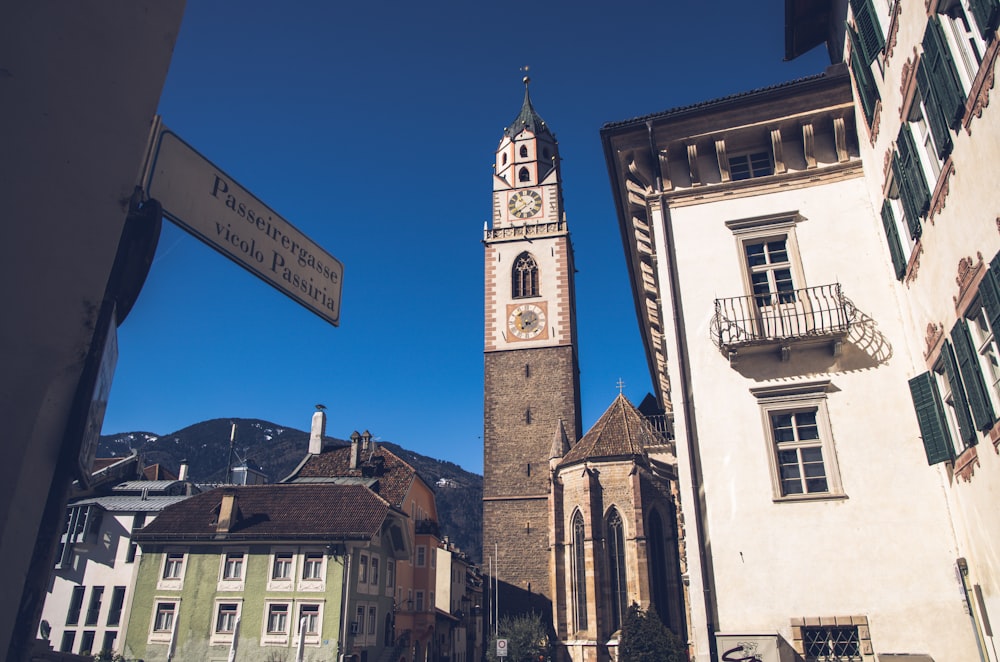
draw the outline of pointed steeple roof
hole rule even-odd
[[[570,449],[570,444],[564,427],[562,417],[558,422],[557,429],[553,441],[550,453],[550,459],[558,459],[563,457]]]
[[[505,130],[505,135],[512,138],[526,129],[530,131],[537,136],[544,133],[554,137],[544,120],[540,116],[534,109],[530,99],[529,88],[530,79],[526,75],[523,80],[525,87],[524,100],[520,111],[518,115],[514,120]]]
[[[605,458],[635,456],[644,456],[646,447],[668,443],[663,437],[623,395],[619,394],[612,404],[593,426],[563,458],[560,466],[581,461]]]

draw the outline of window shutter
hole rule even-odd
[[[946,423],[943,407],[933,374],[928,371],[909,380],[909,385],[929,466],[950,460],[954,457],[952,451],[953,447]]]
[[[1000,253],[991,260],[990,267],[986,271],[980,285],[979,291],[986,317],[996,340],[1000,344],[1000,338],[997,337],[1000,332]]]
[[[1000,0],[969,0],[969,8],[975,19],[981,35],[984,40],[989,40],[989,36],[998,26],[998,18],[1000,18]]]
[[[966,392],[976,429],[983,431],[988,430],[995,420],[994,413],[978,361],[978,356],[965,320],[960,318],[952,329],[951,336],[960,373],[966,388]]]
[[[930,81],[925,63],[922,59],[918,64],[916,72],[917,87],[923,100],[926,113],[926,119],[934,138],[937,158],[943,160],[951,153],[953,144],[951,133],[948,126],[948,121],[938,101],[935,90]]]
[[[941,357],[944,362],[946,377],[949,382],[956,418],[958,423],[959,431],[964,446],[970,446],[975,444],[977,440],[977,434],[970,413],[969,406],[962,381],[955,360],[951,344],[945,340],[941,352]]]
[[[883,224],[886,235],[890,253],[897,280],[901,280],[905,274],[907,265],[907,261],[903,253],[902,247],[896,226],[892,209],[888,200],[884,200],[881,213]]]
[[[897,153],[893,165],[894,171],[898,181],[901,201],[903,205],[912,236],[916,238],[920,236],[919,219],[929,209],[930,194],[916,151],[916,146],[908,125],[903,123],[898,134],[896,143]]]
[[[870,65],[884,47],[884,37],[873,6],[871,0],[849,0],[861,45],[861,52],[864,64]]]
[[[861,53],[862,49],[859,37],[853,29],[848,28],[851,42],[851,66],[854,76],[862,109],[869,128],[874,120],[875,109],[879,96],[871,71],[870,64],[866,64]]]
[[[965,108],[965,95],[960,84],[957,72],[938,17],[933,15],[929,18],[922,43],[923,51],[920,62],[925,67],[928,78],[938,105],[947,125],[956,130],[960,127]]]

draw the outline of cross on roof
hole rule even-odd
[[[625,384],[621,378],[619,378],[616,385],[619,390],[619,394],[622,395]]]

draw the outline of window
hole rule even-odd
[[[897,280],[902,280],[906,272],[910,257],[922,231],[919,218],[915,219],[913,224],[907,215],[899,197],[899,188],[894,180],[890,187],[889,197],[883,201],[881,216],[892,263]]]
[[[769,153],[764,151],[732,156],[728,158],[730,175],[732,181],[737,181],[772,175],[773,169]]]
[[[268,634],[287,634],[288,630],[288,619],[289,605],[286,603],[273,603],[268,606],[268,611],[266,625]]]
[[[528,149],[526,145],[521,145],[519,151],[519,153],[520,157],[524,158],[528,157]]]
[[[110,652],[115,650],[115,642],[117,638],[117,632],[112,630],[104,632],[101,649],[97,652],[106,651]]]
[[[426,563],[426,547],[423,545],[418,545],[416,548],[416,566],[420,567],[424,567]]]
[[[359,557],[358,579],[360,584],[367,583],[368,581],[368,556],[362,553]]]
[[[900,128],[896,142],[896,150],[893,155],[892,168],[894,181],[898,189],[899,199],[911,230],[920,223],[920,218],[928,211],[930,200],[930,193],[923,167],[918,156],[916,144],[908,124],[904,123]]]
[[[85,586],[74,586],[67,614],[66,625],[75,625],[79,622],[85,591]]]
[[[162,575],[163,579],[180,579],[182,575],[184,559],[184,553],[168,553],[165,557],[163,573]]]
[[[628,593],[625,558],[623,522],[617,510],[612,509],[607,520],[607,549],[611,596],[612,631],[616,631],[621,628],[628,605]]]
[[[305,604],[300,606],[300,623],[302,623],[304,631],[306,635],[318,635],[320,622],[319,620],[320,606],[316,604]]]
[[[238,603],[219,603],[217,610],[215,633],[220,634],[232,634],[234,633],[239,613],[239,607]]]
[[[573,515],[572,526],[571,567],[574,604],[574,619],[577,631],[586,630],[588,626],[587,605],[586,564],[584,520],[581,513],[577,511]]]
[[[972,347],[976,354],[979,364],[980,371],[984,377],[987,397],[992,405],[994,412],[1000,411],[1000,359],[995,331],[986,314],[981,302],[977,302],[967,315],[967,324],[971,335]]]
[[[883,50],[885,41],[883,32],[875,9],[871,0],[849,0],[858,42],[859,57],[864,64],[869,66],[876,60]]]
[[[241,580],[243,576],[244,553],[228,553],[224,555],[222,578],[225,580]]]
[[[529,253],[525,252],[517,256],[515,260],[512,272],[512,294],[513,298],[537,297],[539,285],[537,263]]]
[[[379,558],[372,555],[370,565],[370,583],[377,587],[379,580]]]
[[[356,620],[354,624],[354,635],[364,635],[365,631],[365,606],[359,605],[356,609]]]
[[[386,566],[386,583],[387,593],[390,595],[395,587],[395,561],[388,558]]]
[[[805,658],[808,662],[862,662],[862,658],[857,626],[804,626],[802,630],[804,654]]]
[[[59,649],[62,652],[72,652],[72,649],[75,642],[75,631],[71,630],[64,630]]]
[[[115,626],[119,625],[124,601],[126,588],[125,586],[114,586],[106,625],[111,626]]]
[[[377,608],[374,606],[368,606],[368,629],[367,631],[369,635],[376,635],[376,630]]]
[[[93,653],[93,648],[95,637],[95,632],[91,630],[83,631],[81,641],[79,654],[84,655],[89,655]]]
[[[97,625],[103,598],[104,587],[99,586],[95,586],[92,590],[85,621],[85,625]]]
[[[966,91],[970,89],[973,81],[976,77],[986,52],[986,41],[991,33],[996,27],[1000,4],[997,0],[943,0],[938,6],[944,35],[953,54],[957,72]]]
[[[323,554],[319,553],[307,553],[304,558],[302,579],[307,580],[318,580],[322,579]]]
[[[518,172],[518,178],[519,182],[530,182],[530,171],[525,167],[521,167]]]
[[[153,628],[154,632],[167,633],[172,631],[176,613],[176,602],[159,602],[154,606],[155,612]]]
[[[956,130],[960,127],[965,110],[965,96],[940,20],[933,14],[928,20],[922,43],[923,51],[916,70],[916,80],[920,98],[920,109],[928,136],[925,140],[928,145],[933,137],[934,151],[926,150],[927,156],[932,160],[944,160],[951,151],[952,141],[950,130]],[[916,98],[912,104],[910,122],[919,121],[914,117],[917,105]]]
[[[424,611],[425,607],[425,596],[424,591],[418,589],[415,593],[415,609],[418,613]]]
[[[291,580],[293,556],[291,553],[275,553],[272,568],[272,579],[277,580]]]
[[[794,500],[843,495],[825,397],[831,382],[823,381],[784,386],[755,388],[750,391],[758,400],[763,416],[771,468],[774,500]]]
[[[780,236],[772,239],[744,244],[745,256],[751,282],[752,291],[758,306],[771,306],[780,303],[794,303],[796,298],[788,252],[786,236]]]

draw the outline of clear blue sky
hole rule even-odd
[[[828,62],[823,48],[783,64],[783,1],[679,3],[665,0],[505,3],[459,0],[348,3],[347,2],[189,1],[160,105],[165,124],[345,264],[341,325],[336,329],[168,222],[140,300],[119,331],[120,355],[103,432],[145,431],[163,435],[210,418],[253,417],[307,430],[316,402],[328,406],[328,434],[344,439],[355,429],[477,472],[482,472],[483,224],[491,213],[491,164],[503,128],[517,115],[523,96],[520,67],[530,65],[532,103],[560,139],[567,216],[576,252],[583,423],[588,429],[616,396],[618,378],[635,404],[651,391],[599,138],[601,125],[821,72]]]

